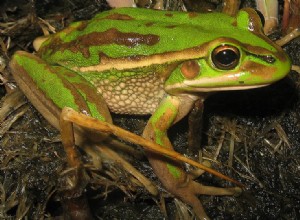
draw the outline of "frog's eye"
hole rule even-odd
[[[213,64],[219,69],[224,70],[228,70],[233,69],[238,65],[240,58],[240,54],[239,49],[233,46],[229,45],[222,45],[217,47],[213,50],[213,51],[211,56]]]

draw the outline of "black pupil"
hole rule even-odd
[[[226,50],[223,50],[219,52],[215,55],[215,59],[221,64],[225,66],[227,66],[231,64],[237,60],[238,59],[238,55],[232,50],[228,49],[224,49]]]

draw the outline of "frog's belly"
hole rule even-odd
[[[152,114],[155,110],[159,104],[165,93],[162,80],[154,74],[146,74],[144,75],[140,75],[137,77],[125,77],[110,79],[100,80],[96,82],[96,86],[98,90],[102,95],[105,100],[107,105],[111,112],[122,114],[135,114],[139,115],[148,114]]]

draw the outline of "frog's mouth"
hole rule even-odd
[[[238,77],[234,76],[224,79],[224,76],[216,78],[204,78],[196,80],[184,80],[183,82],[170,85],[169,85],[164,88],[168,91],[172,91],[176,92],[180,91],[195,92],[213,92],[220,91],[241,90],[245,90],[258,88],[262,87],[267,86],[274,82],[274,80],[256,81],[252,80],[254,81],[249,80],[245,81],[238,80]]]
[[[207,87],[194,87],[190,86],[186,87],[188,91],[199,92],[210,92],[225,91],[242,90],[246,90],[258,88],[264,87],[269,85],[271,84],[260,84],[262,85],[258,85],[240,86],[225,86]]]

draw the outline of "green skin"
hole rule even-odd
[[[173,149],[167,135],[167,130],[175,123],[189,113],[196,101],[203,102],[208,93],[225,90],[248,89],[268,85],[285,77],[289,72],[291,65],[290,60],[285,53],[262,33],[260,19],[253,9],[242,9],[235,18],[219,13],[198,14],[193,13],[157,11],[144,9],[121,8],[97,14],[92,20],[73,23],[66,29],[49,37],[38,49],[37,56],[24,52],[18,52],[14,55],[10,65],[13,74],[20,87],[35,106],[55,127],[59,128],[57,120],[62,108],[67,106],[103,121],[112,122],[109,111],[124,114],[152,114],[142,136],[167,148]],[[147,152],[148,158],[155,172],[169,192],[180,198],[193,207],[198,217],[203,219],[207,217],[197,197],[198,194],[211,194],[232,195],[236,190],[220,191],[216,188],[204,186],[192,180],[182,169],[182,165],[153,153]],[[213,59],[215,47],[226,45],[236,48],[239,54],[235,65],[220,69]]]

